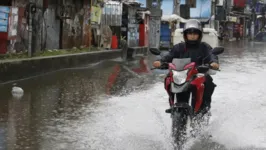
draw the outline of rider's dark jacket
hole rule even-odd
[[[183,43],[176,44],[166,55],[162,56],[161,61],[162,62],[172,62],[173,58],[191,58],[191,62],[195,62],[197,65],[201,65],[203,61],[205,65],[206,64],[209,64],[213,62],[219,63],[218,62],[218,57],[212,54],[212,47],[208,44],[204,42],[202,42],[196,45],[192,45]],[[203,60],[204,58],[204,62]]]
[[[218,62],[218,57],[212,54],[212,49],[210,45],[204,42],[202,42],[197,45],[181,43],[177,44],[172,48],[170,52],[163,56],[162,57],[160,60],[162,62],[172,62],[173,58],[191,58],[191,62],[195,62],[197,66],[202,64],[202,62],[205,64],[209,64],[213,62],[219,63]],[[203,96],[204,102],[202,106],[202,108],[209,107],[210,109],[211,105],[211,97],[214,91],[216,85],[213,82],[213,80],[211,76],[210,75],[206,75],[205,86],[204,94]],[[204,60],[204,61],[201,60],[205,59]]]

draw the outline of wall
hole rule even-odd
[[[49,2],[48,8],[44,13],[44,21],[45,27],[43,32],[45,35],[44,34],[44,39],[46,39],[45,44],[46,49],[59,49],[60,35],[60,21],[56,16],[56,4],[54,4]]]
[[[62,39],[62,48],[65,49],[76,47],[78,47],[82,45],[83,29],[84,14],[85,12],[83,6],[83,4],[81,0],[74,1],[70,0],[66,0],[65,3],[65,4],[67,7],[67,16],[71,17],[69,18],[71,19],[65,19],[63,20]]]
[[[118,2],[113,2],[115,1],[110,2],[110,1],[106,3],[105,3],[104,7],[101,9],[103,10],[102,13],[101,24],[104,25],[117,26],[121,26],[122,22],[122,5],[123,7],[122,3]]]
[[[161,24],[161,18],[160,16],[150,16],[149,25],[149,45],[150,47],[159,48],[160,44],[160,36],[161,32],[160,34],[161,30],[160,32]],[[150,14],[152,15],[152,13]]]
[[[75,47],[79,47],[82,45],[90,46],[90,40],[89,16],[90,15],[89,8],[89,0],[81,0],[75,0],[77,1],[70,0],[66,0],[64,6],[65,9],[64,14],[70,18],[66,19],[59,19],[58,14],[58,10],[62,8],[58,6],[57,1],[51,0],[45,0],[45,3],[48,3],[48,8],[42,10],[44,0],[33,0],[37,5],[37,12],[34,16],[33,23],[33,48],[37,50],[37,51],[47,49],[57,49],[61,48],[66,49]],[[20,18],[18,28],[18,35],[15,39],[10,41],[9,50],[12,51],[16,50],[17,52],[19,51],[26,50],[28,45],[28,27],[26,18],[24,15],[24,11],[27,4],[28,0],[13,0],[12,6],[19,7],[19,14]],[[62,30],[60,27],[61,24]]]
[[[146,15],[145,18],[145,24],[144,22],[145,26],[145,46],[148,47],[149,45],[149,15]]]
[[[150,13],[149,22],[148,20],[148,25],[149,47],[159,48],[160,44],[160,28],[162,12],[161,7],[161,3],[160,3],[156,6],[152,6],[152,0],[147,0],[147,8],[149,8]],[[172,10],[172,5],[171,8]]]
[[[227,0],[226,2],[227,6],[226,9],[227,7],[226,11],[228,12],[231,12],[231,8],[233,5],[233,0]]]
[[[28,0],[13,0],[12,2],[12,6],[19,7],[26,7],[26,3],[27,5]]]
[[[28,48],[28,23],[26,13],[25,14],[25,9],[28,3],[28,0],[13,0],[12,6],[14,7],[18,7],[19,11],[18,15],[19,17],[17,29],[17,34],[16,38],[11,39],[10,42],[9,47],[9,51],[14,52],[18,52],[29,49]],[[46,40],[47,34],[45,18],[44,13],[42,8],[43,0],[35,0],[36,5],[37,7],[36,12],[33,16],[32,25],[33,46],[32,44],[33,51],[37,51],[45,49],[46,45]]]
[[[139,24],[138,24],[135,16],[137,9],[136,7],[130,6],[132,7],[128,7],[128,21],[129,19],[128,24],[128,46],[131,47],[135,47],[139,46]]]
[[[44,34],[46,49],[58,49],[60,48],[65,49],[69,49],[75,47],[85,46],[87,47],[91,45],[90,27],[89,23],[90,15],[90,9],[89,5],[91,0],[65,0],[65,3],[61,5],[65,7],[61,7],[57,3],[57,2],[53,0],[49,0],[48,4],[48,9],[44,13],[45,23],[45,27],[43,32]],[[66,18],[58,18],[59,10],[63,8],[65,10],[63,14]]]
[[[33,32],[32,36],[32,40],[33,44],[32,46],[34,51],[38,52],[36,51],[44,50],[46,45],[45,46],[46,40],[46,33],[47,35],[45,23],[46,21],[44,16],[44,12],[47,10],[43,10],[43,1],[45,0],[33,0],[36,4],[37,7],[36,12],[33,16],[32,25]]]
[[[25,19],[24,13],[27,1],[28,0],[13,0],[12,5],[14,7],[18,7],[18,19],[17,32],[17,36],[9,41],[8,50],[10,52],[19,52],[27,49],[28,41],[28,34],[26,18]]]
[[[91,33],[90,29],[91,29],[89,22],[90,22],[90,2],[89,0],[85,0],[84,3],[84,7],[83,5],[84,10],[84,14],[83,29],[83,38],[82,42],[85,47],[87,47],[91,45]]]

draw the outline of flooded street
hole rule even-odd
[[[171,119],[169,114],[165,114],[165,109],[169,107],[167,97],[163,84],[163,78],[153,75],[148,69],[154,57],[139,59],[125,63],[118,61],[108,61],[90,66],[59,71],[36,77],[15,82],[24,90],[24,95],[20,100],[11,96],[12,83],[0,85],[0,150],[173,150],[171,135]],[[224,45],[226,52],[220,56],[221,70],[214,77],[214,82],[218,85],[213,96],[211,124],[202,131],[202,136],[189,140],[185,147],[189,150],[224,150],[228,149],[243,150],[266,150],[266,121],[265,114],[266,108],[265,83],[264,79],[266,72],[266,44],[254,43],[233,42]],[[213,135],[206,139],[204,135]],[[144,65],[147,61],[148,66]]]

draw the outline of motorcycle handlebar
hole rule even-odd
[[[211,65],[207,64],[203,64],[205,65],[198,66],[197,69],[211,69],[217,71],[221,71],[218,69],[214,69]]]
[[[201,71],[199,70],[207,70],[202,72],[206,72],[210,69],[217,71],[220,71],[220,69],[214,69],[208,64],[203,64],[205,65],[197,66],[197,71],[198,69],[200,73]],[[151,68],[151,70],[158,69],[164,69],[168,68],[168,63],[164,62],[162,62],[161,66],[157,68],[158,67]]]
[[[215,69],[213,68],[208,64],[206,65],[202,65],[197,67],[198,72],[200,73],[204,73],[205,74],[206,73],[212,75],[213,75],[213,72],[211,70],[217,71],[221,71],[219,69]]]

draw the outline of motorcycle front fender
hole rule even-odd
[[[171,92],[175,94],[184,92],[188,90],[190,84],[191,83],[187,82],[182,85],[178,85],[173,82],[171,82]]]
[[[194,80],[191,82],[191,86],[192,85],[196,87],[196,96],[195,103],[194,112],[196,113],[200,110],[203,100],[203,96],[205,85],[204,87],[205,77],[204,75],[198,75],[198,77]]]

